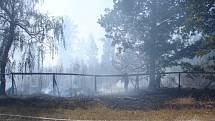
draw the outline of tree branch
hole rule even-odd
[[[12,18],[12,14],[10,12],[4,5],[2,0],[0,2],[0,8],[10,17],[8,18]]]
[[[0,14],[0,18],[2,18],[7,21],[9,22],[11,21],[7,18],[6,17],[6,16]]]
[[[35,37],[40,34],[40,33],[44,31],[44,29],[41,30],[35,33],[29,31],[29,30],[19,23],[15,24],[22,29],[31,37]]]

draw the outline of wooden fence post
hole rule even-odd
[[[12,95],[15,95],[15,85],[14,74],[12,72],[11,76],[12,74]]]
[[[136,82],[135,87],[136,85],[135,89],[136,87],[136,91],[139,91],[139,76],[136,76]]]
[[[53,95],[57,95],[55,94],[58,93],[58,96],[60,96],[60,94],[59,90],[56,79],[56,75],[54,73],[53,75]],[[58,92],[56,92],[56,91],[57,91]]]
[[[181,73],[179,73],[178,77],[179,81],[178,84],[178,88],[181,89]]]
[[[95,85],[94,84],[95,89],[95,93],[97,93],[97,77],[95,75],[94,79],[94,83]]]
[[[12,95],[16,95],[17,94],[17,90],[16,83],[14,77],[15,74],[13,73],[11,73],[12,78],[12,82],[11,91]]]
[[[53,90],[53,95],[57,94],[56,93],[55,86],[55,74],[53,74],[53,78],[52,82],[53,80],[52,84],[53,88],[52,86]]]

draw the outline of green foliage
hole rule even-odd
[[[177,64],[177,60],[183,59],[174,57],[177,52],[182,50],[185,46],[187,44],[184,38],[187,37],[185,33],[184,36],[179,36],[182,32],[186,11],[184,11],[185,6],[185,2],[180,0],[133,0],[114,0],[114,8],[111,10],[106,9],[106,14],[101,17],[99,23],[106,31],[106,37],[112,39],[114,45],[119,47],[119,52],[124,52],[130,49],[138,53],[145,58],[140,58],[144,61],[144,65],[146,68],[146,72],[151,74],[150,78],[150,82],[155,82],[155,73],[163,71],[166,67],[170,67]],[[158,88],[159,83],[156,81]]]
[[[157,71],[160,71],[161,69],[171,65],[170,64],[169,58],[173,56],[176,52],[182,48],[184,44],[181,39],[172,37],[181,32],[182,21],[183,23],[185,13],[182,9],[184,6],[183,2],[180,2],[180,0],[154,0],[150,1],[146,0],[114,0],[114,8],[111,10],[106,9],[106,14],[102,16],[100,20],[99,19],[99,23],[106,31],[106,37],[113,39],[113,44],[122,48],[121,50],[131,49],[135,52],[137,52],[145,56],[144,60],[146,65],[150,64],[154,60],[156,64]]]
[[[59,18],[50,17],[39,12],[36,6],[40,0],[0,0],[0,28],[1,26],[0,35],[0,73],[6,73],[6,65],[8,64],[14,65],[9,67],[15,67],[16,63],[20,67],[19,71],[29,71],[31,72],[34,68],[37,60],[38,68],[40,68],[39,64],[43,64],[44,55],[47,50],[51,50],[52,56],[57,51],[57,47],[60,40],[64,42],[63,33],[63,19]],[[23,60],[19,63],[14,62],[11,64],[10,57],[14,57],[15,51],[19,50]],[[1,83],[0,92],[1,95],[5,95],[5,89],[6,85],[5,80],[5,76],[0,74],[0,79]]]
[[[32,1],[24,0],[1,0],[0,3],[1,3],[0,8],[0,26],[3,28],[4,34],[1,35],[4,39],[4,43],[8,43],[10,40],[12,44],[10,48],[13,58],[13,55],[17,49],[23,53],[22,57],[22,61],[21,65],[24,65],[21,67],[28,67],[25,65],[28,65],[29,69],[33,69],[36,61],[41,61],[37,63],[39,64],[38,65],[42,64],[42,62],[44,58],[45,51],[47,51],[47,49],[51,50],[53,52],[57,50],[57,47],[59,42],[63,42],[65,46],[65,44],[63,36],[63,19],[61,18],[50,17],[47,15],[40,13],[36,6],[40,1],[38,0],[30,0]],[[14,26],[13,30],[15,35],[11,35],[11,31],[7,31],[12,25]],[[3,44],[1,46],[2,49],[5,48]],[[11,40],[10,36],[13,36],[12,40]],[[57,40],[59,41],[54,41]]]
[[[208,58],[208,62],[209,61],[214,61],[209,59],[212,56],[214,56],[215,44],[215,18],[215,1],[213,0],[203,0],[205,1],[199,0],[186,0],[187,4],[186,9],[187,13],[185,21],[185,29],[184,33],[188,33],[192,32],[194,35],[200,33],[201,33],[201,39],[194,43],[197,45],[195,49],[190,50],[190,52],[194,53],[194,56],[197,56],[203,58]],[[204,68],[206,70],[210,70],[210,66],[214,66],[210,64],[206,67],[201,67]]]
[[[114,0],[114,8],[110,10],[111,9],[106,9],[106,14],[103,15],[99,21],[99,23],[106,31],[106,37],[113,39],[113,45],[119,47],[120,52],[126,51],[127,49],[131,49],[135,52],[137,52],[144,56],[144,61],[146,65],[150,65],[154,61],[157,71],[164,69],[166,67],[170,67],[175,65],[179,65],[184,58],[192,59],[195,57],[203,57],[214,52],[215,46],[215,18],[215,4],[214,0],[183,0],[185,1],[177,0],[164,0],[166,1],[158,0]],[[194,38],[198,36],[200,38]]]

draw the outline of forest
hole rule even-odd
[[[43,108],[51,108],[57,114],[59,114],[52,105],[60,108],[68,106],[68,110],[76,108],[87,108],[95,110],[93,106],[103,105],[108,106],[103,110],[119,115],[117,110],[112,111],[112,109],[129,110],[126,120],[131,120],[132,110],[138,113],[136,119],[142,119],[142,111],[151,110],[163,110],[161,118],[165,120],[164,115],[172,107],[176,114],[178,110],[191,115],[196,115],[201,118],[201,111],[210,113],[204,115],[205,119],[197,119],[200,120],[210,120],[207,117],[213,118],[215,103],[215,34],[215,0],[209,0],[110,0],[111,7],[102,7],[101,5],[108,4],[97,0],[91,0],[92,4],[80,2],[78,6],[78,2],[70,1],[71,3],[83,9],[71,10],[68,15],[64,12],[60,15],[54,15],[43,9],[54,4],[46,0],[0,0],[0,117],[12,117],[7,115],[2,115],[8,108],[12,101],[15,108],[20,102],[24,108],[27,104],[31,109],[34,104],[40,105]],[[125,119],[121,117],[98,117],[91,118],[94,119]],[[153,113],[147,114],[143,114],[152,116],[147,120],[159,120]],[[92,115],[89,111],[86,116],[79,119],[89,119]],[[172,120],[175,114],[171,114],[167,120]],[[50,114],[39,115],[39,111],[37,116],[47,117]],[[96,5],[102,8],[103,12],[96,9]],[[29,119],[21,116],[20,120]],[[194,110],[193,114],[186,108]],[[60,10],[67,6],[63,6],[56,10]],[[54,102],[50,106],[47,101]],[[72,8],[72,5],[68,4],[68,8]],[[16,108],[11,112],[15,113]],[[60,103],[60,99],[65,100]],[[77,112],[72,112],[75,116]],[[66,1],[57,1],[62,3]],[[30,100],[36,100],[32,103]]]

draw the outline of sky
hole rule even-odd
[[[70,16],[79,27],[79,31],[81,35],[81,36],[86,37],[87,35],[86,33],[90,34],[91,33],[98,37],[100,36],[101,37],[102,30],[100,26],[97,23],[97,21],[101,14],[104,13],[104,9],[107,8],[111,8],[112,6],[112,0],[44,0],[45,3],[44,4],[45,8],[49,11],[50,14],[57,16]]]
[[[102,52],[102,43],[100,40],[101,38],[105,38],[104,37],[105,32],[104,31],[97,22],[101,15],[102,14],[104,13],[104,9],[107,8],[112,8],[113,5],[112,0],[44,0],[44,3],[42,9],[43,11],[48,12],[48,14],[55,16],[66,16],[70,18],[77,27],[78,35],[77,35],[80,40],[83,40],[88,38],[90,34],[91,35],[94,36],[97,45],[99,49],[99,53],[101,56]],[[52,63],[56,63],[58,62],[54,62]]]

